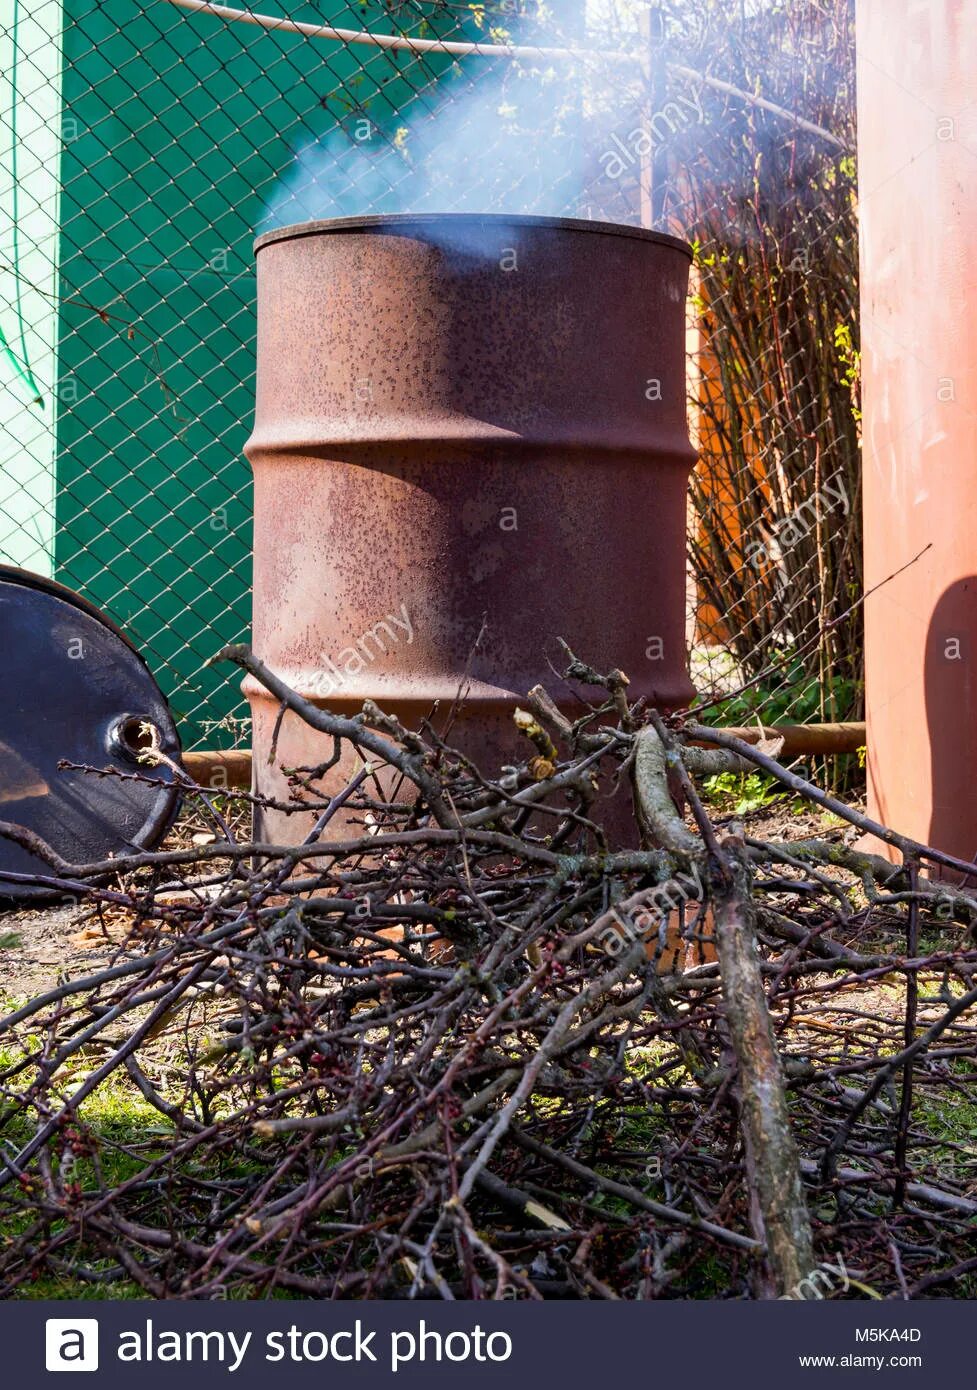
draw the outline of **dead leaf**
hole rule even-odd
[[[777,760],[783,748],[785,741],[783,735],[770,738],[761,738],[755,746],[759,752],[772,759]]]

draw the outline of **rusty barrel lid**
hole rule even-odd
[[[511,227],[518,228],[545,228],[609,236],[629,237],[669,246],[682,252],[691,261],[693,257],[692,247],[687,241],[667,233],[630,224],[606,222],[592,219],[497,213],[406,212],[400,213],[357,215],[299,222],[268,229],[255,238],[253,249],[256,253],[265,246],[278,241],[330,233],[348,233],[358,231],[387,232],[395,233],[422,226],[429,231],[438,228],[462,228],[467,224],[473,228]]]
[[[181,799],[171,769],[139,763],[139,755],[149,736],[168,758],[179,761],[181,749],[172,715],[145,661],[125,635],[89,601],[53,580],[0,564],[0,648],[4,655],[0,696],[0,819],[33,830],[69,862],[86,863],[156,845],[171,823]],[[54,871],[14,842],[0,837],[0,898],[56,897],[58,892],[33,880]],[[93,767],[111,775],[97,776],[81,767]],[[77,766],[61,769],[61,761]]]

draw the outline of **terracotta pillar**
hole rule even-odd
[[[858,143],[862,274],[861,295],[864,409],[865,588],[870,589],[905,565],[909,566],[866,602],[867,726],[870,813],[894,828],[968,860],[977,854],[977,414],[977,5],[967,0],[858,0]]]

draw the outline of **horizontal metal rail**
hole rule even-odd
[[[864,722],[853,721],[841,723],[791,724],[746,728],[723,728],[716,731],[754,744],[761,738],[784,738],[781,758],[808,755],[832,755],[853,753],[866,744],[866,727]],[[201,786],[213,788],[247,788],[251,786],[252,756],[250,748],[230,750],[209,750],[189,752],[184,755],[183,764],[188,774]]]

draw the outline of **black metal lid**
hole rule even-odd
[[[0,698],[0,818],[35,832],[70,863],[89,863],[157,844],[175,816],[181,797],[171,769],[139,762],[147,727],[155,744],[170,759],[179,762],[180,744],[172,715],[146,663],[129,639],[101,612],[81,596],[50,579],[8,566],[0,566],[0,647],[6,656]],[[57,896],[57,890],[30,881],[54,873],[49,865],[9,839],[0,838],[0,899]],[[60,761],[96,769],[105,775],[59,767]]]

